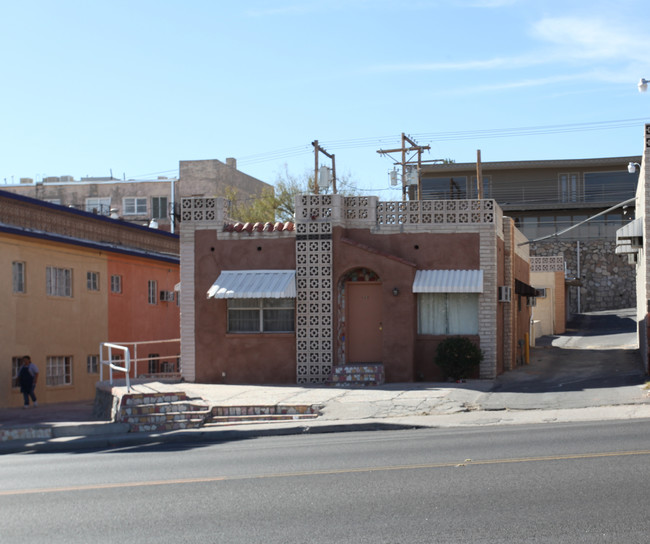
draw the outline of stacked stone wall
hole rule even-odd
[[[567,286],[567,310],[569,314],[578,313],[578,289],[580,289],[580,312],[587,312],[636,307],[635,280],[635,266],[628,264],[626,256],[615,254],[615,241],[594,240],[580,242],[580,278],[578,278],[578,250],[576,241],[550,241],[531,243],[530,248],[531,256],[549,256],[562,255],[566,263],[566,276],[570,279],[575,278],[580,280],[581,286]]]

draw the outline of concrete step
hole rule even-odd
[[[360,363],[358,364],[338,365],[333,367],[331,376],[328,385],[339,387],[376,386],[385,383],[385,376],[383,364],[379,363]]]
[[[227,426],[246,424],[283,422],[301,420],[312,420],[318,418],[319,414],[265,414],[263,415],[222,416],[217,416],[213,417],[202,426],[206,427]]]
[[[128,393],[123,395],[120,402],[120,407],[125,407],[141,405],[157,404],[184,401],[188,398],[185,392],[179,391],[180,392],[160,393]]]
[[[152,423],[130,424],[130,433],[141,432],[163,432],[177,430],[201,428],[205,420],[201,419],[195,419],[180,421],[170,421],[162,423]]]
[[[211,411],[212,418],[219,417],[261,416],[290,415],[288,416],[307,414],[312,414],[319,415],[321,406],[319,405],[298,405],[279,404],[275,405],[249,405],[227,406],[214,406]]]

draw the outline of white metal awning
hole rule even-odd
[[[618,240],[635,238],[643,238],[643,218],[639,217],[631,221],[627,224],[616,231],[616,238],[618,242]]]
[[[412,289],[414,293],[479,293],[483,292],[483,270],[417,270]]]
[[[295,283],[295,270],[233,270],[222,272],[207,293],[207,298],[229,299],[234,298],[295,298],[296,294]]]

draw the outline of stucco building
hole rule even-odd
[[[495,199],[506,215],[514,219],[516,225],[529,240],[536,240],[563,230],[624,201],[634,197],[637,177],[628,173],[628,163],[641,161],[639,156],[533,161],[483,162],[481,166],[482,176],[481,197]],[[613,210],[559,236],[529,244],[531,256],[563,256],[566,266],[566,276],[571,280],[567,285],[567,313],[574,313],[631,307],[635,304],[633,267],[628,266],[625,258],[615,254],[616,231],[631,219],[634,213],[634,205]],[[479,196],[476,163],[423,164],[421,175],[422,198],[465,198]],[[412,186],[409,191],[412,195],[418,191]]]
[[[178,200],[184,196],[225,196],[231,191],[243,200],[260,196],[263,192],[272,190],[272,186],[237,169],[237,161],[233,158],[228,158],[225,163],[215,159],[183,161],[179,162],[179,178],[160,177],[149,180],[120,180],[115,178],[87,177],[76,180],[71,176],[51,176],[40,179],[20,178],[20,183],[0,185],[0,189],[51,203],[99,214],[146,226],[153,220],[161,230],[174,231],[179,219],[172,226],[172,219],[178,214]]]
[[[317,384],[330,382],[341,367],[353,367],[359,374],[381,372],[388,382],[443,379],[433,362],[437,345],[448,336],[466,336],[479,345],[485,356],[477,377],[490,378],[523,362],[525,344],[529,330],[530,300],[537,293],[529,285],[529,255],[525,239],[492,199],[381,202],[375,197],[344,197],[340,195],[302,195],[296,198],[296,224],[230,224],[227,219],[227,201],[219,198],[186,198],[181,200],[181,348],[183,377],[190,381],[217,383],[290,383]]]
[[[179,278],[178,235],[140,226],[6,192],[0,191],[0,343],[0,406],[19,406],[23,398],[14,382],[21,356],[29,354],[41,371],[36,393],[40,403],[93,399],[100,374],[100,342],[152,342],[141,347],[140,355],[145,359],[133,375],[178,368],[179,344],[158,341],[178,338],[180,318],[177,301],[173,294]]]

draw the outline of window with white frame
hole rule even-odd
[[[147,197],[124,197],[123,200],[123,215],[147,215]]]
[[[85,211],[93,213],[98,213],[104,215],[109,215],[111,206],[111,201],[110,197],[91,197],[85,199]]]
[[[72,384],[72,356],[48,356],[46,362],[46,385],[51,386],[59,386]]]
[[[148,303],[153,305],[157,304],[157,299],[158,295],[157,290],[157,281],[153,280],[149,280],[148,283]]]
[[[46,293],[51,296],[72,297],[72,270],[67,268],[47,267],[46,270]]]
[[[418,334],[427,335],[478,335],[478,293],[418,293]]]
[[[291,298],[275,298],[271,299],[259,298],[249,299],[228,299],[228,332],[233,333],[286,333],[295,331],[295,300]]]
[[[167,197],[152,197],[152,218],[157,219],[166,219],[168,215],[168,201]]]
[[[117,294],[123,293],[122,292],[122,276],[120,275],[111,275],[111,292]]]
[[[99,282],[99,273],[97,272],[87,271],[87,289],[90,291],[100,291]]]
[[[17,380],[20,369],[22,365],[22,356],[13,356],[12,359],[11,381],[12,387],[16,388],[18,387]]]
[[[87,374],[95,374],[99,373],[99,355],[87,355]]]
[[[12,277],[13,293],[26,293],[25,274],[25,262],[16,261],[12,263]]]

